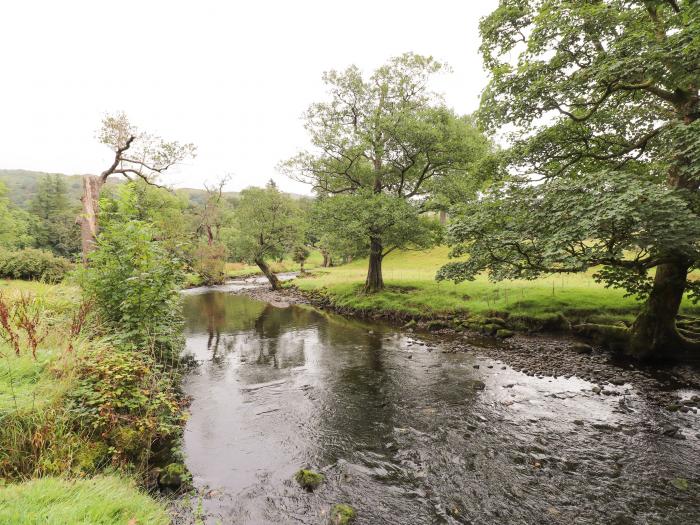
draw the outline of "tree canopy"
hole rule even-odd
[[[266,188],[251,187],[242,191],[234,213],[234,229],[226,234],[228,248],[234,258],[256,264],[268,279],[273,289],[278,288],[279,282],[266,261],[284,256],[300,243],[303,237],[303,231],[299,207],[290,197],[280,192],[276,186],[268,184]]]
[[[449,235],[456,256],[469,252],[470,260],[447,265],[438,277],[457,280],[469,279],[488,269],[492,278],[533,277],[546,272],[580,271],[592,266],[603,265],[597,276],[611,286],[619,286],[648,300],[630,333],[629,350],[637,355],[652,356],[694,346],[676,330],[674,319],[684,291],[689,290],[697,297],[698,283],[687,279],[700,260],[700,203],[698,193],[700,181],[700,109],[698,91],[700,84],[700,4],[690,1],[641,1],[501,0],[498,8],[481,22],[483,57],[492,77],[483,97],[478,120],[492,133],[508,125],[515,130],[507,136],[512,146],[503,158],[508,176],[478,203],[464,207],[462,218],[452,225]]]
[[[300,154],[283,165],[293,178],[310,184],[318,195],[324,197],[322,208],[323,222],[333,234],[361,247],[360,253],[371,256],[365,290],[369,292],[382,289],[381,260],[387,253],[397,248],[426,247],[430,228],[417,216],[427,210],[426,204],[444,178],[474,176],[476,165],[488,149],[488,143],[467,118],[459,117],[444,105],[440,97],[430,90],[429,82],[432,76],[444,69],[444,65],[431,58],[413,54],[405,54],[390,60],[367,78],[354,65],[342,72],[332,71],[325,73],[323,78],[329,89],[329,100],[313,104],[304,117],[314,150]]]

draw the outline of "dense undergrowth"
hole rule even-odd
[[[140,491],[160,485],[159,473],[181,468],[177,451],[186,412],[178,387],[180,374],[179,357],[182,341],[182,323],[178,294],[181,280],[177,263],[157,241],[150,226],[135,219],[104,228],[89,269],[79,273],[71,280],[81,285],[53,285],[19,281],[0,281],[0,483],[11,483],[1,490],[0,502],[8,508],[6,516],[31,516],[18,523],[126,523],[135,518],[138,523],[167,523],[162,505],[145,497]],[[72,521],[71,501],[86,497],[80,504],[86,510]],[[52,492],[56,497],[34,498],[37,492]],[[139,500],[149,501],[148,505],[133,507]]]

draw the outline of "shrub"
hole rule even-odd
[[[184,408],[175,389],[174,372],[167,370],[148,354],[106,346],[87,350],[81,362],[75,387],[69,393],[69,410],[84,427],[86,433],[96,433],[108,445],[113,464],[127,464],[144,465],[149,461],[153,446],[162,445],[177,437],[185,417]]]
[[[90,267],[83,273],[82,280],[87,297],[94,302],[96,312],[114,337],[117,346],[125,345],[144,350],[155,350],[161,360],[177,360],[181,346],[182,320],[179,287],[182,280],[181,263],[171,255],[157,238],[157,231],[150,225],[140,220],[130,220],[124,223],[110,223],[98,237],[97,248],[90,256]]]
[[[55,255],[50,252],[38,249],[28,248],[23,250],[13,251],[0,251],[0,278],[36,280],[52,283],[60,282],[73,265],[66,259]]]
[[[219,243],[210,244],[200,243],[196,250],[193,265],[195,271],[201,279],[202,284],[209,286],[225,283],[226,278],[225,266],[226,252],[226,247]]]

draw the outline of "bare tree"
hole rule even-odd
[[[192,143],[182,144],[176,141],[167,142],[160,138],[141,131],[131,124],[124,112],[113,115],[108,115],[104,118],[98,136],[99,141],[110,148],[114,153],[114,159],[111,165],[98,176],[86,176],[83,180],[82,213],[77,222],[81,225],[81,240],[83,260],[86,264],[88,255],[93,248],[98,229],[99,203],[100,192],[110,175],[121,175],[130,180],[139,178],[152,185],[159,186],[157,182],[159,176],[173,166],[187,158],[195,156],[195,147]]]

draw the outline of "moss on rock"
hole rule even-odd
[[[158,482],[161,487],[165,487],[173,489],[178,489],[184,484],[189,481],[189,473],[184,465],[180,463],[171,463],[164,468],[160,473],[158,478]]]
[[[295,474],[294,478],[301,487],[310,492],[312,492],[318,488],[325,478],[322,474],[317,473],[311,470],[301,469]]]
[[[356,514],[353,508],[348,505],[344,504],[337,504],[332,507],[331,512],[331,525],[346,525],[354,521]]]

